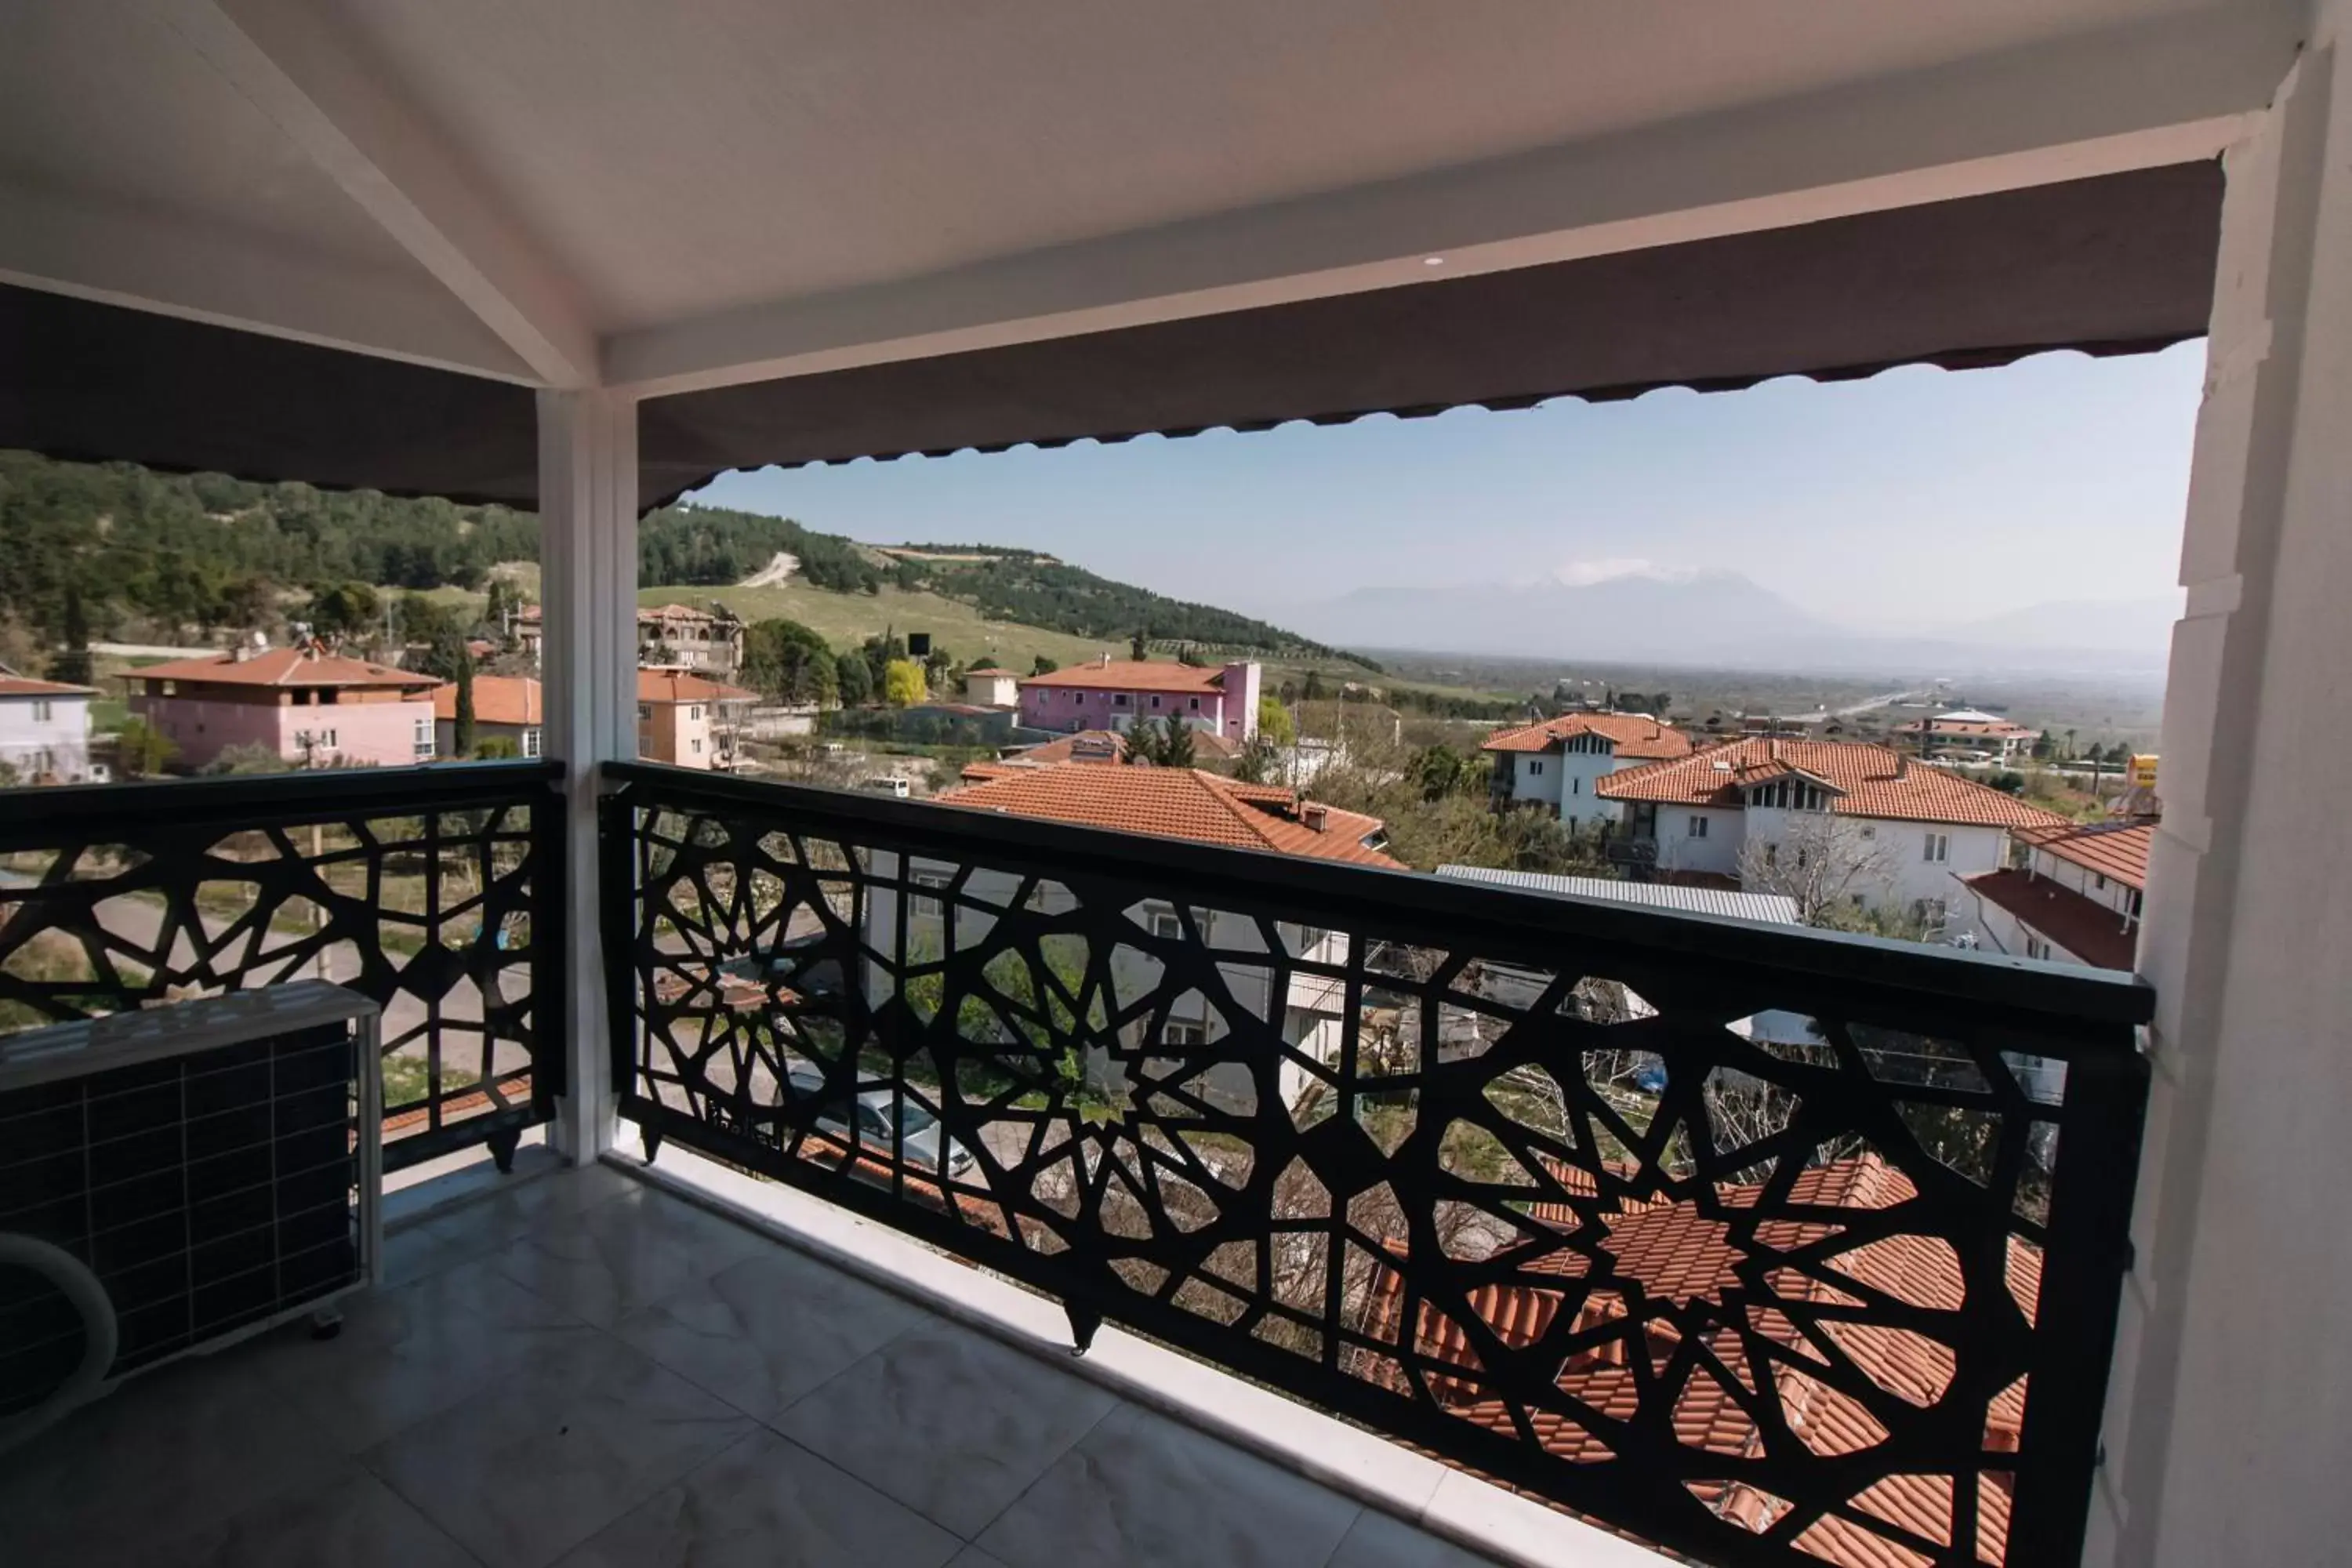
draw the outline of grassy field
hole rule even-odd
[[[928,632],[959,661],[971,661],[983,655],[1018,674],[1027,674],[1039,654],[1069,667],[1107,651],[1125,658],[1125,643],[1087,639],[1035,627],[987,620],[972,606],[925,592],[908,593],[887,586],[877,595],[837,594],[794,582],[777,586],[756,588],[696,585],[644,587],[638,591],[639,604],[649,606],[673,603],[698,607],[717,601],[748,622],[783,617],[808,626],[841,651],[852,648],[888,626],[902,637],[908,632]]]

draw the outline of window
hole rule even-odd
[[[1126,708],[1130,705],[1129,693],[1118,693],[1113,698],[1114,706],[1119,708]]]
[[[1688,818],[1687,837],[1691,838],[1704,838],[1708,836],[1709,819],[1704,816],[1694,815]]]
[[[436,753],[436,742],[434,721],[429,719],[419,719],[414,721],[414,748],[415,756],[421,759],[431,759]]]
[[[2045,960],[2051,957],[2050,944],[2035,937],[2028,936],[2025,945],[2025,957],[2035,960]]]
[[[32,704],[32,718],[35,722],[49,722],[53,716],[53,703],[47,700],[36,700]]]
[[[1779,844],[1768,843],[1764,847],[1764,863],[1767,868],[1776,867],[1778,863]]]
[[[1544,762],[1540,759],[1529,759],[1528,765],[1528,772],[1530,776],[1540,776],[1544,771]]]
[[[1201,704],[1199,698],[1195,697],[1189,700],[1189,709],[1192,711],[1199,711]]]
[[[1181,940],[1184,933],[1181,917],[1173,910],[1152,910],[1149,917],[1150,925],[1154,936],[1169,940]]]
[[[1155,695],[1150,698],[1150,707],[1156,710],[1161,707],[1161,697]]]
[[[1945,863],[1948,861],[1950,842],[1948,834],[1930,833],[1925,835],[1923,848],[1925,861],[1931,863]]]
[[[2095,874],[2095,886],[2096,890],[2105,890],[2107,885],[2107,879],[2104,874]]]
[[[693,754],[698,754],[703,751],[702,741],[699,737],[690,739],[690,750]]]
[[[690,705],[688,717],[691,721],[699,721],[705,715],[702,707],[698,705]]]
[[[526,759],[538,759],[541,754],[541,730],[534,727],[523,730],[520,745],[520,754]]]
[[[1195,1047],[1207,1044],[1207,1030],[1203,1023],[1170,1021],[1160,1030],[1160,1043],[1164,1046],[1177,1047]]]
[[[1581,794],[1581,778],[1578,777],[1572,781],[1572,793],[1578,795]]]
[[[909,898],[909,911],[915,918],[938,919],[943,916],[944,903],[940,897],[917,894]],[[909,879],[914,888],[942,889],[948,887],[951,879],[949,874],[935,872],[915,872]]]
[[[640,703],[637,709],[638,719],[641,724],[650,722],[652,717],[650,704]]]

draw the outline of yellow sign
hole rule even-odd
[[[2130,758],[2129,770],[2130,784],[2135,787],[2153,789],[2157,784],[2158,756],[2155,754],[2135,754]]]

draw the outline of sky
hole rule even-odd
[[[1627,572],[1737,571],[1830,621],[1865,629],[1974,619],[2050,601],[2146,599],[2173,592],[2204,350],[2195,342],[2154,354],[2103,360],[2054,353],[1998,369],[1948,372],[1919,365],[1832,385],[1791,378],[1730,394],[1671,389],[1609,405],[1561,400],[1525,412],[1460,410],[1420,421],[1378,416],[1347,426],[1200,437],[728,474],[698,494],[699,501],[784,516],[872,542],[966,542],[1039,549],[1108,576],[1280,621],[1285,609],[1367,586],[1597,581]]]

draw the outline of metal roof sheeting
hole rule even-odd
[[[1509,870],[1463,865],[1447,865],[1438,868],[1438,876],[1588,900],[1622,903],[1771,924],[1800,924],[1796,901],[1787,896],[1736,892],[1703,888]]]

